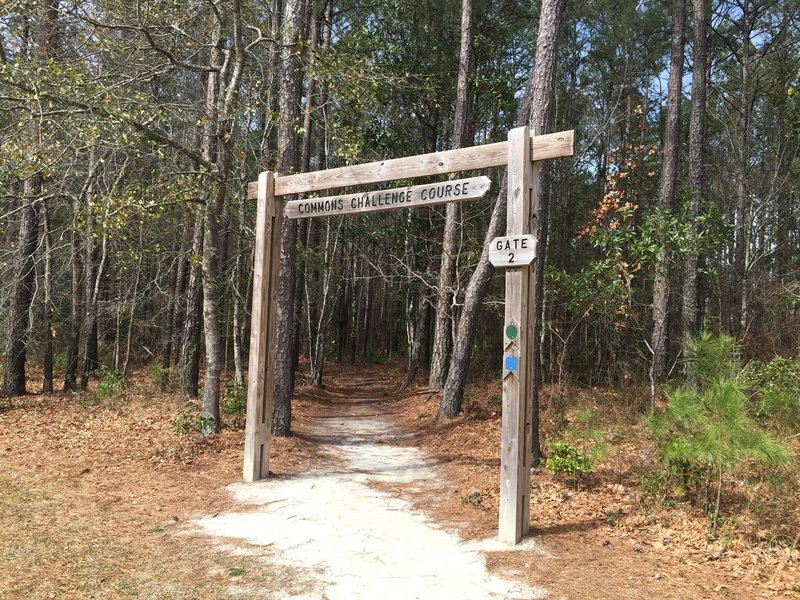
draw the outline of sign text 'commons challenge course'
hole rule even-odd
[[[347,195],[287,201],[285,215],[290,218],[301,218],[336,215],[394,209],[476,199],[483,197],[490,190],[491,181],[487,176],[476,177],[372,192],[364,192]]]

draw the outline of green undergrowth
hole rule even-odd
[[[646,424],[655,443],[661,461],[663,481],[675,492],[683,494],[689,492],[702,499],[703,509],[709,516],[711,537],[716,538],[720,529],[720,512],[724,494],[729,487],[731,478],[738,475],[761,475],[760,480],[767,481],[767,475],[788,467],[793,459],[790,447],[757,419],[747,395],[748,381],[741,374],[736,343],[728,336],[703,333],[687,347],[686,369],[696,383],[679,385],[668,391],[666,408],[648,417]]]

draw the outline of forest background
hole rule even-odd
[[[185,397],[203,396],[203,429],[210,434],[220,427],[220,396],[226,372],[239,387],[245,379],[249,335],[255,208],[245,189],[260,171],[301,172],[505,140],[508,130],[529,119],[540,7],[538,3],[484,0],[356,3],[343,0],[251,0],[136,1],[4,0],[0,18],[0,179],[2,276],[0,327],[5,333],[3,392],[9,397],[35,389],[85,390],[93,376],[107,382],[125,378],[133,366],[148,365],[153,376]],[[800,100],[796,91],[800,66],[800,7],[794,0],[700,0],[673,2],[554,2],[556,55],[550,131],[576,130],[576,157],[547,166],[539,269],[545,288],[539,333],[539,380],[563,386],[639,387],[642,411],[656,404],[667,380],[683,378],[681,355],[702,328],[734,337],[744,361],[782,361],[781,372],[797,379],[800,336],[800,201]],[[284,222],[279,322],[279,359],[273,428],[278,435],[290,434],[292,392],[300,355],[307,357],[312,384],[323,385],[325,361],[376,362],[407,360],[408,381],[427,376],[431,390],[443,389],[440,416],[454,416],[461,409],[467,372],[474,378],[496,379],[500,367],[503,285],[486,264],[484,238],[503,186],[500,173],[492,173],[496,182],[488,200],[469,204]],[[789,399],[789,427],[797,427],[800,401]]]

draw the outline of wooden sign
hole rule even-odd
[[[494,238],[491,242],[489,257],[490,263],[496,267],[515,267],[529,265],[536,257],[536,248],[537,242],[536,238],[531,235],[514,235]]]
[[[491,181],[487,176],[469,178],[372,192],[363,192],[349,195],[293,200],[286,203],[285,214],[289,219],[347,214],[414,207],[482,198],[490,190]]]

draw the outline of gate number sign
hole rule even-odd
[[[537,242],[536,238],[531,235],[514,235],[494,238],[491,242],[489,257],[490,263],[496,267],[514,267],[525,266],[531,263],[536,257],[536,248]]]

